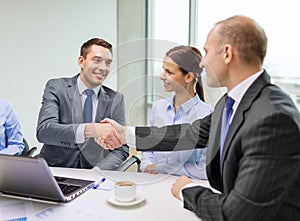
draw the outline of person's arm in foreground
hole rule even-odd
[[[285,199],[287,195],[287,191],[292,191],[291,186],[295,186],[299,176],[300,160],[299,162],[300,154],[299,145],[300,141],[299,134],[299,129],[295,122],[288,116],[284,114],[276,114],[256,123],[243,132],[248,137],[243,140],[242,152],[243,156],[241,160],[237,176],[233,187],[228,195],[213,193],[210,189],[203,187],[196,187],[186,188],[182,190],[184,201],[184,207],[195,212],[201,218],[208,220],[228,220],[235,221],[246,220],[250,221],[265,220],[272,220],[276,211]],[[172,188],[172,194],[178,198],[180,190],[188,181],[179,179]],[[279,125],[285,125],[283,129],[278,129]]]
[[[120,142],[123,144],[127,143],[128,137],[131,134],[129,132],[132,128],[134,132],[133,137],[135,137],[136,141],[134,145],[132,143],[128,143],[130,146],[135,146],[138,151],[173,151],[188,150],[196,148],[205,148],[207,144],[209,134],[210,126],[210,120],[211,114],[202,119],[198,119],[191,124],[169,125],[170,126],[157,127],[153,126],[149,127],[125,127],[110,119],[104,119],[101,123],[109,124],[112,126],[108,132],[107,130],[107,136],[95,138],[95,141],[102,146],[107,149],[113,150],[119,146],[114,145]],[[115,130],[118,132],[117,138],[112,136]]]

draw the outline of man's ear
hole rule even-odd
[[[78,65],[82,68],[83,68],[84,62],[85,60],[83,56],[79,56],[78,59]]]
[[[226,44],[224,47],[224,52],[223,50],[224,56],[224,60],[226,64],[230,63],[232,61],[233,55],[233,48],[230,44]]]

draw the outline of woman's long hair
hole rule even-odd
[[[194,73],[194,77],[196,82],[195,90],[201,100],[204,101],[204,93],[202,81],[201,77],[202,69],[200,66],[200,64],[202,57],[201,53],[197,48],[190,46],[185,46],[181,45],[183,46],[178,46],[171,49],[165,54],[169,57],[177,64],[184,75],[188,74],[190,72]]]

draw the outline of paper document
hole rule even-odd
[[[98,205],[96,205],[89,201],[85,200],[81,200],[68,205],[64,205],[62,204],[51,207],[44,210],[36,214],[36,219],[37,221],[41,220],[54,221],[76,220],[101,221],[99,220],[120,221],[127,221],[115,210],[106,209]]]
[[[16,200],[8,200],[0,203],[0,220],[3,221],[3,220],[8,221],[27,221],[34,220],[34,213],[33,209],[32,202],[28,201]]]

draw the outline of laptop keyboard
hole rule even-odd
[[[62,177],[54,176],[55,180],[58,182],[63,182],[68,179],[66,177]]]
[[[80,186],[69,185],[67,184],[58,183],[58,184],[64,195],[67,195],[76,190],[80,188]]]

